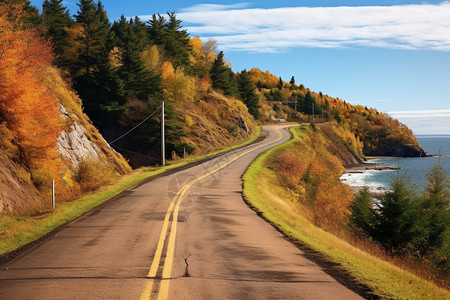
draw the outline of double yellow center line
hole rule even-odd
[[[205,178],[213,174],[226,167],[241,157],[249,153],[264,147],[275,143],[281,140],[283,136],[279,130],[276,127],[275,130],[279,136],[276,140],[259,146],[246,151],[213,170],[189,182],[182,187],[174,197],[171,202],[166,213],[161,231],[160,237],[157,246],[151,266],[147,276],[151,280],[149,280],[141,297],[142,300],[147,299],[151,299],[153,288],[161,261],[162,255],[166,241],[167,233],[169,229],[170,217],[172,214],[172,219],[166,253],[158,295],[158,300],[163,300],[168,299],[169,291],[169,286],[173,264],[178,216],[179,210],[183,197],[190,187]]]

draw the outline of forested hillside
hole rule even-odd
[[[352,105],[343,100],[309,90],[302,84],[297,85],[293,75],[288,83],[267,71],[263,72],[256,68],[247,72],[255,85],[256,84],[263,103],[264,117],[269,121],[271,114],[271,108],[276,111],[278,117],[301,122],[333,122],[340,128],[345,141],[350,144],[358,155],[397,156],[413,157],[426,155],[408,127],[386,114],[378,112],[375,108],[369,108],[359,105]]]
[[[228,76],[234,76],[223,60],[219,61],[214,42],[203,43],[199,38],[190,38],[188,32],[182,28],[181,22],[173,12],[166,16],[156,15],[148,22],[141,21],[138,17],[127,19],[123,16],[111,23],[102,4],[89,0],[82,0],[77,4],[79,8],[73,20],[60,0],[45,1],[43,7],[42,22],[44,33],[52,43],[57,55],[56,63],[73,83],[74,88],[83,100],[85,111],[112,146],[130,160],[133,167],[160,163],[160,105],[165,100],[166,142],[166,158],[173,158],[192,153],[203,153],[246,137],[254,130],[254,122],[243,105],[238,102],[240,95],[237,90],[231,97],[225,97],[215,92],[211,88],[222,74],[214,77],[214,68],[225,68]],[[129,130],[134,130],[129,134],[125,135]]]

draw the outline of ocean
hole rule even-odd
[[[344,182],[352,186],[362,186],[367,185],[371,191],[375,191],[381,188],[388,188],[392,178],[399,175],[411,179],[412,183],[421,191],[426,187],[427,183],[426,174],[439,162],[449,176],[450,174],[450,135],[420,135],[415,136],[423,148],[428,154],[441,154],[441,156],[414,158],[383,158],[370,160],[367,162],[380,163],[384,163],[400,167],[400,170],[368,170],[363,173],[351,174],[346,173],[340,178]]]

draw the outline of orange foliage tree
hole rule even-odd
[[[20,5],[0,4],[0,44],[2,49],[0,53],[0,112],[7,125],[13,133],[15,142],[20,150],[20,159],[32,172],[33,179],[38,187],[44,184],[49,184],[41,181],[51,178],[57,179],[62,164],[56,149],[57,138],[62,129],[62,122],[59,110],[59,101],[47,89],[41,78],[46,78],[45,69],[53,59],[50,45],[45,41],[32,29],[21,29],[20,22]]]

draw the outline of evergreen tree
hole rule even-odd
[[[374,203],[370,194],[368,187],[364,187],[361,191],[358,192],[349,208],[351,214],[349,216],[349,226],[353,231],[361,233],[370,237],[373,233],[373,229],[375,225],[375,213],[373,207]]]
[[[427,176],[428,184],[424,192],[423,198],[421,205],[423,220],[423,225],[425,232],[421,247],[423,252],[428,252],[440,247],[445,241],[445,237],[448,233],[450,229],[450,194],[447,182],[447,175],[442,166],[438,164],[433,169]]]
[[[238,81],[237,79],[240,97],[247,107],[250,113],[255,119],[259,119],[259,97],[255,91],[256,87],[251,80],[246,69],[239,74]]]
[[[225,65],[223,52],[221,51],[213,63],[210,73],[210,76],[212,83],[213,88],[217,90],[221,90],[225,95],[237,97],[239,96],[238,88],[237,87],[237,83],[233,73],[229,67]]]
[[[379,208],[376,217],[377,222],[374,227],[374,231],[373,238],[379,242],[387,249],[393,249],[404,250],[415,246],[420,238],[423,232],[420,215],[419,200],[412,188],[408,187],[407,181],[401,178],[398,174],[391,184],[390,189],[380,199]]]
[[[284,84],[281,77],[279,77],[279,81],[277,87],[280,91],[283,87],[284,85]]]
[[[42,18],[44,26],[46,27],[45,37],[50,38],[53,45],[54,53],[57,55],[56,62],[58,66],[65,66],[63,56],[65,48],[68,47],[67,39],[68,35],[66,29],[70,27],[74,22],[71,18],[67,8],[62,5],[63,0],[45,0],[42,6],[43,10]]]
[[[147,23],[150,25],[148,31],[150,41],[157,45],[162,45],[167,54],[170,58],[175,68],[182,67],[186,74],[190,74],[192,71],[192,67],[190,57],[191,47],[189,43],[189,35],[186,29],[182,29],[181,20],[177,20],[175,12],[168,13],[168,21],[162,15],[153,15],[151,20]]]
[[[149,26],[148,29],[148,33],[150,41],[157,45],[164,45],[165,40],[164,38],[164,34],[166,21],[164,17],[159,14],[157,15],[153,14],[152,19],[148,21]]]
[[[233,96],[231,97],[239,98],[240,94],[239,95],[239,90],[237,80],[235,75],[231,68],[228,68],[228,79],[229,85],[226,91],[226,95]]]
[[[183,67],[186,74],[189,74],[192,70],[191,62],[189,57],[191,51],[191,47],[189,43],[189,35],[186,29],[182,29],[181,20],[178,20],[174,12],[167,13],[169,18],[165,27],[166,29],[164,33],[165,41],[164,48],[171,57],[174,67]]]
[[[141,25],[139,19],[131,19],[128,23],[122,14],[122,16],[119,21],[114,23],[113,27],[116,43],[122,50],[121,66],[118,71],[118,74],[124,85],[125,98],[130,99],[135,98],[146,101],[150,95],[154,95],[162,92],[161,84],[162,80],[161,75],[152,72],[146,69],[145,65],[141,59],[141,54],[146,45],[145,35],[140,27]]]
[[[131,23],[134,29],[134,31],[139,40],[139,47],[141,52],[150,45],[151,45],[148,34],[148,27],[144,22],[143,23],[137,15],[132,21]]]
[[[110,37],[110,25],[102,5],[99,1],[96,6],[92,0],[82,0],[77,4],[80,7],[75,16],[76,22],[82,24],[83,30],[82,34],[78,36],[77,40],[83,45],[83,50],[76,63],[73,67],[76,68],[76,75],[85,74],[88,78],[91,74],[92,68],[98,61],[98,56],[103,54],[109,51],[108,44]]]
[[[313,109],[314,109],[316,113],[316,103],[315,98],[310,91],[308,91],[305,96],[304,105],[305,103],[304,112],[306,114],[312,115],[313,113]]]
[[[290,82],[291,85],[294,85],[295,84],[295,80],[294,76],[292,76]]]
[[[108,54],[113,46],[109,20],[101,2],[94,3],[93,0],[80,0],[78,13],[75,15],[76,23],[82,25],[82,32],[76,39],[82,46],[82,51],[75,60],[70,62],[70,66],[75,82],[74,86],[84,103],[85,111],[101,131],[113,121],[117,122],[117,115],[125,109],[121,106],[124,104],[124,93],[123,84],[111,66]]]

